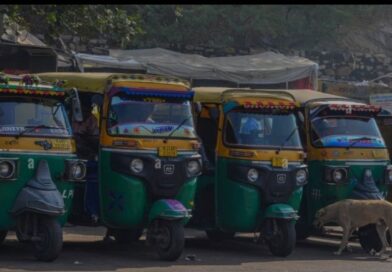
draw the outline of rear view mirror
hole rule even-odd
[[[71,91],[71,102],[72,116],[75,121],[79,122],[83,121],[83,116],[81,108],[81,105],[77,89],[76,88],[72,88]]]

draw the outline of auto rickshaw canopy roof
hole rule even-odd
[[[31,75],[19,75],[21,76],[12,75],[0,74],[0,93],[22,95],[29,95],[52,96],[64,96],[66,91],[62,87],[50,84],[46,84],[39,81],[39,79]]]
[[[330,94],[316,91],[307,89],[294,89],[292,90],[285,90],[285,91],[293,96],[297,102],[299,102],[302,106],[309,105],[314,102],[316,103],[318,102],[323,103],[321,102],[329,103],[327,102],[346,101],[343,103],[352,103],[356,104],[357,103],[364,104],[349,98]]]
[[[179,87],[183,87],[180,89],[188,90],[190,86],[189,82],[175,77],[167,76],[162,76],[143,74],[108,73],[90,72],[91,73],[68,72],[53,72],[49,73],[44,73],[36,74],[43,80],[53,82],[60,80],[65,81],[63,85],[64,87],[75,88],[82,92],[89,92],[103,94],[107,89],[109,85],[116,81],[146,83],[152,83],[165,85],[170,84]]]
[[[232,99],[253,98],[280,99],[292,101],[294,102],[295,100],[293,96],[285,90],[256,89],[244,88],[234,88],[212,87],[197,87],[192,89],[195,91],[194,102],[211,103],[220,103]]]

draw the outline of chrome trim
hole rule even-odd
[[[3,152],[7,154],[13,154],[22,155],[26,154],[31,155],[46,155],[53,156],[64,155],[68,155],[73,157],[77,157],[78,156],[74,153],[62,152],[50,153],[52,152],[34,152],[19,150],[21,151],[10,151],[6,149],[0,149],[0,152]]]
[[[158,150],[154,149],[148,150],[144,150],[126,149],[106,148],[101,148],[102,151],[118,152],[123,153],[128,153],[145,154],[149,154],[158,155]],[[197,151],[185,151],[177,150],[177,154],[180,155],[199,155]]]
[[[268,160],[269,161],[251,161],[252,165],[272,165],[272,161]],[[300,161],[289,161],[288,164],[291,165],[301,165],[304,163]]]

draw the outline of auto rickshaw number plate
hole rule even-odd
[[[177,148],[174,146],[163,146],[158,148],[158,155],[161,157],[176,157],[177,155]]]
[[[274,167],[287,168],[288,166],[288,159],[279,157],[273,157],[272,160],[272,166]]]

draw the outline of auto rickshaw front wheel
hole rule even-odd
[[[147,240],[149,244],[153,245],[158,255],[161,260],[170,261],[174,261],[178,259],[181,255],[184,247],[185,241],[184,227],[182,222],[179,220],[155,220],[150,226],[147,233]]]
[[[32,238],[32,242],[34,250],[34,254],[37,259],[41,261],[51,262],[56,259],[59,255],[61,251],[63,242],[62,229],[55,217],[39,216],[37,222],[37,230],[36,235]]]
[[[7,235],[7,231],[5,230],[1,231],[0,232],[0,243],[1,245],[4,241]]]
[[[268,222],[272,228],[269,233],[273,235],[267,238],[267,243],[270,251],[274,256],[285,257],[291,254],[294,249],[296,241],[295,220],[277,219],[269,219],[273,222]]]

